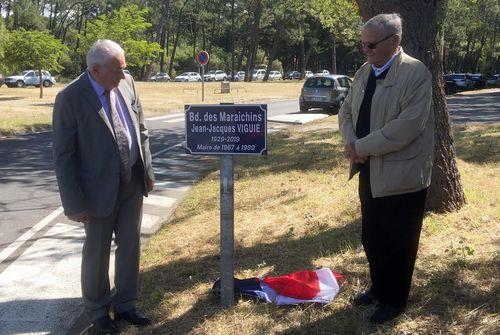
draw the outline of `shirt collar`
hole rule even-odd
[[[98,82],[93,79],[89,71],[87,71],[88,77],[91,84],[94,90],[99,97],[103,95],[105,92],[106,91],[104,87],[101,86]]]
[[[380,75],[383,72],[392,65],[392,64],[394,60],[400,52],[401,50],[399,47],[398,49],[394,55],[390,58],[388,62],[387,62],[381,67],[375,67],[372,63],[372,67],[376,76]]]

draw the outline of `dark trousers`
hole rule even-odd
[[[402,307],[406,306],[410,289],[412,276],[417,253],[424,212],[427,189],[416,192],[377,198],[372,197],[370,182],[369,171],[365,170],[360,172],[359,183],[359,195],[361,203],[362,219],[362,242],[369,264],[372,285],[370,290],[379,302],[392,306]]]
[[[105,218],[90,217],[85,225],[85,240],[82,252],[82,271],[81,275],[82,293],[88,317],[93,321],[108,314],[111,302],[115,312],[121,313],[134,308],[138,293],[138,282],[140,247],[140,231],[142,216],[143,192],[143,171],[140,164],[135,164],[132,173],[132,177],[129,185],[121,185],[119,195],[114,209],[111,215]],[[115,294],[111,297],[110,280],[108,273],[113,232],[115,236],[115,243],[117,247],[115,254],[114,274]]]

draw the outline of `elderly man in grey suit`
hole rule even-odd
[[[143,196],[153,189],[154,175],[152,166],[148,132],[145,126],[141,104],[132,77],[123,71],[126,66],[124,51],[117,43],[109,40],[99,40],[91,46],[87,56],[87,70],[67,86],[57,95],[53,115],[54,157],[56,174],[65,215],[71,220],[83,223],[85,228],[85,240],[82,253],[82,270],[81,277],[82,293],[86,309],[95,329],[100,333],[115,333],[117,328],[109,313],[110,306],[113,306],[115,320],[123,319],[133,324],[144,325],[150,323],[150,319],[135,307],[138,293],[138,281],[140,246],[140,229],[142,214]],[[108,273],[111,242],[115,233],[116,254],[115,261],[115,294],[111,297]]]
[[[380,14],[366,22],[361,33],[363,51],[367,56],[367,62],[356,73],[351,89],[339,113],[339,124],[346,152],[351,162],[351,176],[359,172],[359,191],[362,219],[362,242],[369,264],[371,283],[370,289],[356,297],[353,302],[357,305],[378,304],[370,319],[372,323],[379,324],[390,320],[402,313],[407,305],[424,213],[427,189],[430,185],[433,160],[434,118],[431,112],[432,82],[431,73],[422,62],[405,54],[400,45],[402,30],[402,22],[399,14]]]

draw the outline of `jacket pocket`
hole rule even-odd
[[[386,162],[406,160],[411,159],[415,157],[421,153],[421,142],[420,138],[418,138],[415,140],[402,150],[393,152],[383,155],[383,161]]]

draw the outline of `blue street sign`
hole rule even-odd
[[[185,131],[186,139],[186,151],[191,154],[212,154],[265,155],[267,152],[267,105],[186,105],[185,109],[186,127]]]

